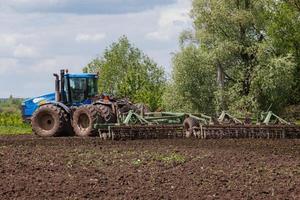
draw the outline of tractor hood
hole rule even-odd
[[[46,104],[46,103],[55,101],[55,93],[51,93],[49,94],[48,94],[32,98],[27,99],[22,102],[22,114],[24,119],[26,119],[30,118],[36,109],[41,105]]]

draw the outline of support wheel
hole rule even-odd
[[[40,107],[34,112],[31,122],[32,126],[32,129],[35,134],[42,137],[48,137],[59,136],[63,134],[69,122],[68,116],[66,112],[61,108],[57,106],[51,104],[47,104]]]
[[[189,137],[193,136],[193,127],[199,127],[199,123],[198,120],[195,119],[191,117],[189,117],[185,119],[183,123],[185,136],[187,138],[191,138]]]
[[[97,131],[94,127],[95,124],[99,121],[100,117],[97,111],[97,110],[96,106],[92,105],[85,105],[76,109],[73,115],[72,126],[76,135],[81,137],[85,137],[92,136],[96,135]]]

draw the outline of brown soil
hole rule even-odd
[[[32,136],[6,136],[0,138],[0,199],[300,199],[300,140],[186,140],[182,139],[158,140],[115,141],[102,141],[97,138],[49,138],[45,139]]]

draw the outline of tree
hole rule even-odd
[[[266,109],[272,104],[272,110],[277,111],[287,103],[293,87],[295,65],[293,56],[287,53],[282,53],[278,54],[271,50],[275,48],[268,33],[268,27],[270,23],[269,12],[272,1],[255,0],[193,0],[192,16],[194,21],[194,30],[189,32],[184,32],[181,38],[182,46],[181,51],[175,55],[174,63],[174,80],[176,84],[180,84],[182,74],[186,74],[184,79],[189,84],[182,84],[178,89],[184,91],[189,91],[185,85],[191,85],[196,80],[201,82],[197,83],[200,92],[194,90],[195,86],[189,92],[191,104],[204,111],[208,102],[216,104],[208,110],[214,110],[219,111],[223,109],[227,109],[235,113],[255,113]],[[181,59],[186,60],[180,63],[184,67],[178,67],[178,57],[189,52],[192,47],[194,54]],[[194,62],[193,69],[201,69],[189,74],[184,71]],[[203,101],[204,97],[200,97],[200,93],[209,99]],[[198,105],[195,100],[201,98],[197,101],[202,105]],[[211,83],[214,79],[215,84]],[[285,97],[281,94],[287,94]]]
[[[214,94],[216,87],[215,81],[214,68],[206,64],[208,59],[209,59],[209,55],[202,54],[197,47],[193,45],[189,45],[188,47],[183,47],[181,52],[176,54],[173,59],[173,76],[174,84],[173,88],[177,90],[176,92],[172,91],[179,94],[183,97],[177,98],[184,102],[177,102],[178,107],[180,107],[176,109],[180,111],[183,103],[185,108],[189,107],[188,111],[193,112],[197,112],[214,113]]]
[[[300,104],[300,19],[300,0],[283,0],[281,1],[274,1],[270,4],[270,8],[268,14],[270,20],[267,28],[267,32],[274,48],[273,49],[274,53],[278,55],[285,55],[290,54],[294,60],[296,66],[294,73],[295,79],[295,83],[293,87],[293,93],[290,97],[289,104]]]
[[[194,109],[191,107],[193,106],[189,100],[190,99],[188,99],[182,95],[180,93],[178,89],[176,84],[172,81],[167,83],[165,91],[163,95],[163,108],[168,111],[173,112],[194,112]]]
[[[124,35],[118,42],[114,43],[105,49],[103,56],[95,59],[84,68],[84,72],[98,72],[100,76],[99,79],[99,88],[100,92],[109,92],[119,97],[128,97],[133,101],[139,103],[144,103],[149,106],[151,110],[155,110],[161,106],[162,97],[165,81],[164,73],[163,69],[147,56],[140,50],[132,45]]]
[[[251,87],[253,78],[253,74],[258,64],[258,59],[257,55],[259,43],[263,42],[264,38],[264,23],[262,14],[263,6],[261,3],[254,3],[251,0],[221,1],[194,0],[193,15],[195,19],[196,32],[196,36],[200,42],[202,51],[210,52],[211,56],[210,64],[214,66],[219,74],[223,75],[224,78],[219,79],[219,89],[218,94],[220,98],[218,100],[220,108],[243,112],[248,111],[254,111],[255,105],[255,100],[251,93]]]

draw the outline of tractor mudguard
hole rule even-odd
[[[66,111],[67,114],[71,114],[71,109],[67,106],[64,104],[60,102],[48,102],[46,103],[39,106],[41,106],[51,104],[57,106],[61,108],[65,111]]]

